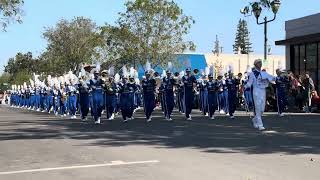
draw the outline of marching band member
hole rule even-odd
[[[135,73],[135,81],[134,79],[136,88],[135,95],[135,102],[136,104],[135,111],[140,109],[140,108],[142,105],[142,88],[140,84],[140,81],[138,76],[138,72],[136,70]]]
[[[10,99],[10,105],[11,107],[15,107],[16,105],[16,90],[15,85],[12,85],[10,93],[11,93],[10,97],[11,101]]]
[[[28,87],[28,92],[30,95],[29,94],[28,105],[28,109],[31,110],[35,110],[34,107],[35,98],[34,81],[30,79],[30,85]]]
[[[46,109],[49,114],[51,113],[52,108],[56,107],[55,106],[55,99],[54,92],[55,86],[54,79],[51,78],[51,75],[48,75],[47,80],[48,85],[46,90],[47,92],[47,98],[46,102],[47,106],[47,109]]]
[[[198,81],[197,86],[198,84],[199,94],[199,104],[200,110],[203,114],[204,115],[208,116],[208,91],[206,86],[207,80],[208,79],[206,79],[209,74],[209,70],[206,66],[206,71],[201,73],[202,75],[202,76]]]
[[[147,61],[145,74],[146,78],[142,80],[143,97],[144,103],[144,111],[146,116],[147,122],[151,122],[151,115],[155,107],[155,94],[156,84],[157,86],[156,80],[152,77],[151,76],[151,66],[150,64],[149,66]]]
[[[42,112],[46,112],[47,107],[47,103],[46,105],[47,102],[46,99],[48,95],[47,92],[46,88],[47,90],[47,88],[44,82],[41,83],[40,96],[40,104]]]
[[[228,88],[226,82],[226,80],[228,77],[228,70],[229,72],[228,68],[226,68],[227,70],[223,72],[227,72],[227,73],[224,73],[223,82],[223,96],[224,102],[223,111],[227,116],[229,113],[229,108],[228,93]]]
[[[140,89],[139,83],[139,81],[137,85],[136,80],[136,75],[135,71],[136,71],[132,66],[129,71],[129,79],[128,83],[129,81],[130,86],[134,87],[135,90],[133,95],[134,109],[133,114],[134,114],[139,106],[138,103],[138,98],[140,97],[138,97]],[[134,117],[133,115],[131,119],[134,119]]]
[[[167,76],[163,77],[161,87],[160,89],[162,93],[163,104],[164,108],[163,108],[166,120],[171,121],[172,121],[171,115],[174,107],[174,87],[176,84],[176,80],[173,78],[171,70],[172,65],[170,61],[168,64],[168,68],[166,71],[166,75]]]
[[[101,115],[103,108],[104,103],[103,100],[103,91],[102,87],[104,82],[103,81],[99,76],[100,67],[98,64],[94,72],[94,78],[91,79],[89,85],[90,83],[90,87],[92,96],[92,110],[95,122],[95,124],[100,124],[101,122]]]
[[[60,95],[59,90],[60,92],[60,84],[58,79],[57,76],[54,80],[54,86],[52,94],[53,92],[53,110],[55,115],[57,116],[60,113],[58,112],[60,105]],[[49,112],[50,114],[50,109]]]
[[[39,112],[40,110],[40,105],[41,97],[40,93],[41,89],[40,86],[40,82],[38,78],[36,76],[35,80],[35,84],[34,93],[35,91],[34,106],[35,106],[34,109]]]
[[[254,104],[254,111],[255,117],[252,119],[254,127],[259,129],[260,131],[265,130],[262,120],[262,115],[265,109],[266,95],[266,86],[267,88],[270,82],[275,80],[275,77],[274,77],[266,72],[261,70],[262,64],[262,59],[258,59],[254,61],[254,65],[255,67],[252,72],[251,74],[250,72],[248,83],[247,81],[246,87],[252,87],[252,91]]]
[[[128,74],[127,70],[125,66],[123,66],[122,71],[122,81],[119,85],[120,100],[119,104],[121,111],[123,119],[123,122],[126,122],[132,118],[134,107],[134,95],[135,87],[132,86],[128,81]]]
[[[226,84],[228,95],[228,111],[231,119],[234,119],[234,113],[236,109],[237,102],[237,98],[238,86],[239,84],[237,80],[233,75],[233,69],[231,65],[229,68],[228,76],[229,76],[226,80]]]
[[[249,76],[251,72],[251,70],[250,66],[249,66],[244,74],[245,74],[244,79],[242,81],[243,91],[243,95],[245,103],[246,111],[248,111],[252,108],[253,104],[251,89],[251,87],[247,87],[246,85],[248,81]]]
[[[69,72],[70,83],[67,87],[68,99],[68,105],[69,113],[71,117],[71,119],[76,119],[77,103],[77,97],[78,91],[76,85],[78,80],[76,76],[71,72]]]
[[[206,85],[208,92],[208,100],[209,115],[210,119],[214,120],[215,119],[214,114],[216,110],[218,107],[218,91],[219,87],[218,86],[217,81],[214,80],[215,73],[214,68],[212,65],[210,68],[209,79],[206,83]]]
[[[218,109],[220,113],[220,114],[224,114],[225,113],[224,109],[225,105],[224,92],[224,87],[225,81],[221,78],[223,78],[223,74],[221,70],[218,73],[217,79],[218,95]]]
[[[277,76],[275,81],[276,83],[276,93],[277,99],[278,115],[281,117],[285,115],[283,114],[287,101],[287,87],[289,83],[289,80],[287,76],[285,76],[283,70],[282,71],[279,67],[276,71]]]
[[[185,110],[183,100],[184,95],[183,88],[182,78],[184,75],[184,71],[179,72],[181,73],[177,72],[175,73],[176,87],[176,92],[175,90],[176,96],[176,101],[178,105],[178,109],[180,113],[184,114],[184,108]]]
[[[80,109],[81,119],[82,121],[86,121],[89,110],[90,105],[89,100],[89,83],[90,83],[88,79],[89,79],[85,70],[84,65],[81,69],[79,77],[78,89],[79,93],[79,99]]]
[[[107,117],[108,120],[113,120],[115,115],[114,115],[117,103],[117,100],[118,86],[114,81],[114,69],[112,66],[108,71],[109,78],[105,79],[108,81],[106,82],[105,83],[105,91],[106,101],[105,105]]]
[[[187,120],[192,120],[191,115],[190,115],[192,111],[194,100],[194,87],[196,83],[196,79],[194,75],[191,74],[191,70],[192,69],[188,68],[186,70],[186,75],[182,77],[182,82],[184,93],[184,97],[183,97],[185,112],[184,110]]]
[[[65,82],[64,77],[62,77],[63,80],[61,81],[60,88],[58,92],[59,92],[59,96],[60,104],[59,102],[60,111],[60,115],[61,117],[65,117],[67,112],[67,107],[68,103],[66,102],[68,102],[67,91],[66,84],[69,84],[69,82]]]
[[[17,94],[18,92],[17,96],[18,94],[18,99],[17,106],[20,108],[22,108],[22,89],[21,85],[18,85],[18,90]]]

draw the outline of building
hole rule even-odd
[[[215,54],[209,53],[211,54],[205,54],[207,64],[214,64],[216,63],[221,64],[222,69],[226,69],[229,67],[228,66],[232,65],[235,74],[240,73],[238,72],[245,73],[248,68],[253,67],[254,60],[259,59],[263,59],[264,54],[258,55],[260,54],[219,54],[219,56],[213,55]],[[286,67],[285,60],[285,56],[279,55],[268,55],[268,60],[263,62],[263,69],[264,69],[271,74],[275,75],[275,72],[277,68],[284,68]]]
[[[259,59],[263,59],[263,55],[252,54],[246,55],[248,54],[219,54],[219,56],[215,55],[212,53],[205,54],[178,54],[173,62],[175,61],[178,63],[173,63],[175,67],[173,71],[178,72],[185,70],[186,67],[192,67],[192,69],[198,69],[199,71],[203,70],[210,65],[215,64],[222,68],[223,71],[226,71],[229,66],[232,66],[235,74],[238,74],[239,72],[244,73],[248,67],[253,67],[254,60]],[[268,55],[268,61],[263,62],[263,68],[265,69],[270,73],[274,75],[277,68],[282,67],[286,67],[285,56],[277,55]],[[139,67],[139,76],[143,76],[144,72],[143,73],[143,68]],[[156,72],[162,72],[162,68],[156,68]]]
[[[285,22],[286,38],[285,40],[280,40],[275,42],[276,45],[282,45],[286,46],[286,60],[287,68],[292,70],[296,75],[302,75],[306,73],[304,72],[309,72],[311,77],[314,81],[316,87],[319,91],[320,85],[320,13],[288,21]]]

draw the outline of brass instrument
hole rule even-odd
[[[65,88],[62,88],[61,91],[61,102],[64,103],[67,98],[67,93],[65,92]]]

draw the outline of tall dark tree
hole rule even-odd
[[[239,47],[240,49],[240,53],[243,54],[249,54],[251,51],[252,53],[252,44],[250,41],[250,37],[249,39],[250,34],[248,29],[247,22],[244,20],[240,19],[237,28],[237,34],[236,32],[235,42],[233,46],[233,50],[236,55],[239,51]]]
[[[220,53],[221,45],[220,47],[220,42],[218,38],[218,35],[216,35],[216,39],[214,43],[214,49],[212,51],[215,55],[219,55]]]
[[[17,22],[21,23],[22,21],[21,17],[22,13],[22,11],[21,7],[24,3],[24,1],[22,0],[0,0],[0,27],[5,31],[7,26],[11,23],[13,22]]]

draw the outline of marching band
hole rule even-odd
[[[234,76],[231,65],[225,74],[219,69],[217,73],[214,66],[207,67],[201,74],[200,78],[189,67],[185,71],[173,73],[172,63],[169,62],[166,70],[160,75],[151,68],[151,64],[147,62],[144,75],[140,81],[137,71],[132,67],[128,70],[125,66],[121,68],[121,72],[115,73],[113,66],[107,70],[100,71],[100,65],[83,65],[78,76],[71,71],[63,76],[55,77],[48,75],[46,79],[42,81],[39,79],[39,75],[33,75],[29,85],[26,82],[22,85],[12,85],[10,101],[11,106],[50,113],[64,117],[69,115],[71,119],[76,119],[76,113],[79,112],[82,121],[87,121],[88,114],[90,113],[96,124],[100,124],[102,114],[106,114],[107,120],[112,121],[121,111],[123,122],[134,119],[135,113],[142,105],[147,122],[152,122],[152,114],[158,103],[161,105],[165,120],[172,121],[172,113],[175,107],[185,116],[188,121],[192,120],[191,114],[196,102],[203,115],[213,120],[215,116],[216,111],[230,116],[230,119],[234,119],[239,98],[238,90],[243,87],[243,97],[246,111],[250,111],[249,107],[253,106],[254,113],[253,126],[260,130],[265,130],[261,118],[264,109],[266,98],[266,88],[270,82],[276,83],[278,100],[278,114],[283,117],[286,96],[285,89],[285,85],[287,78],[281,75],[281,69],[277,70],[278,77],[272,76],[261,69],[262,62],[258,59],[255,62],[251,73],[251,68],[246,71],[244,81]]]

